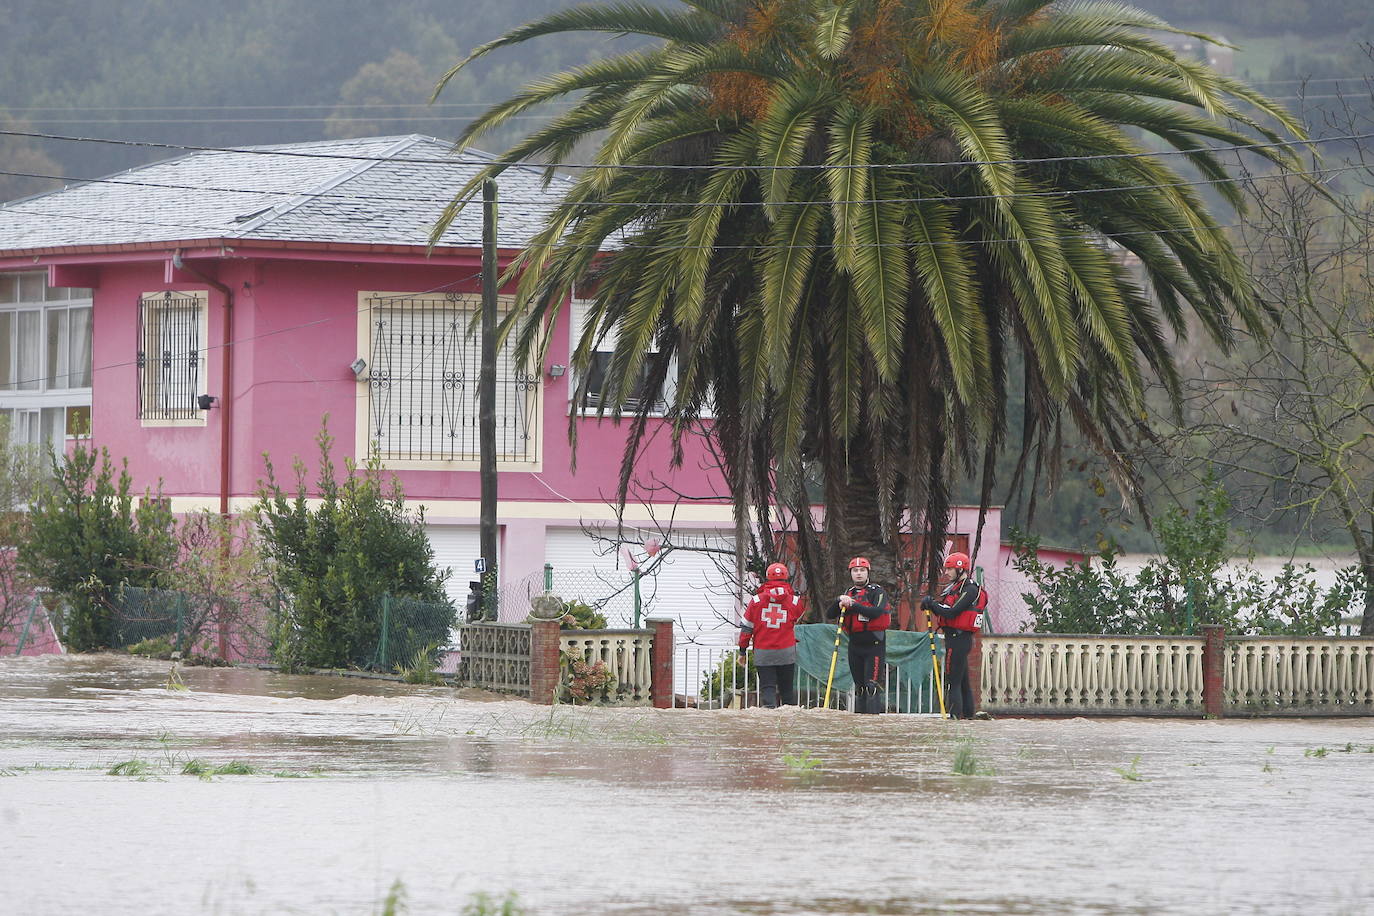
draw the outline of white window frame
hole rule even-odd
[[[670,359],[658,401],[660,408],[649,411],[648,417],[665,417],[667,407],[675,399],[679,370],[678,355],[675,351]],[[569,343],[569,365],[580,341],[591,300],[573,298],[570,302]],[[595,354],[605,354],[608,360],[615,349],[618,339],[618,328],[613,327],[606,330],[595,349]],[[601,415],[598,405],[589,403],[575,405],[580,416],[596,416]],[[581,380],[575,374],[569,388],[569,402],[571,407]],[[622,411],[607,409],[604,414],[614,416],[633,416],[636,412],[632,409]],[[646,355],[659,353],[655,342],[646,351]]]
[[[60,367],[64,355],[67,371],[60,375],[70,381],[72,357],[85,358],[88,376],[93,374],[92,355],[93,333],[93,297],[91,289],[48,287],[46,271],[0,272],[0,314],[9,315],[9,334],[0,339],[0,347],[7,348],[9,376],[0,380],[0,407],[15,421],[29,413],[61,409],[60,422],[54,422],[50,445],[60,456],[64,441],[75,437],[67,433],[72,409],[83,409],[89,413],[92,401],[92,385],[74,386],[49,385],[49,378],[59,379],[58,366],[49,365],[49,337],[55,323],[65,314],[68,329],[61,343],[63,352],[58,358]],[[36,365],[31,377],[19,378],[20,357],[18,331],[21,314],[37,315]],[[85,353],[80,353],[70,331],[70,315],[77,310],[86,312]],[[25,421],[11,423],[11,438],[17,441],[18,429]],[[90,435],[88,426],[82,437]],[[16,387],[30,381],[27,387]]]

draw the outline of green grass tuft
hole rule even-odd
[[[1137,754],[1132,760],[1128,767],[1120,767],[1112,768],[1124,779],[1130,781],[1144,781],[1143,777],[1139,770],[1138,765],[1141,757]]]

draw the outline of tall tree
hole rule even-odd
[[[1218,348],[1231,346],[1234,320],[1259,334],[1263,327],[1243,265],[1179,166],[1182,159],[1238,209],[1244,205],[1216,148],[1244,145],[1282,167],[1294,159],[1284,140],[1302,131],[1283,109],[1239,82],[1175,54],[1148,34],[1175,30],[1157,18],[1117,3],[1054,4],[1048,0],[688,0],[673,9],[629,1],[555,12],[477,48],[447,76],[496,51],[545,35],[588,31],[655,36],[661,43],[541,79],[475,120],[458,140],[465,145],[537,105],[572,96],[575,106],[510,149],[452,202],[445,225],[486,177],[525,160],[559,161],[583,138],[598,137],[595,167],[585,170],[517,265],[520,302],[534,315],[523,344],[536,348],[576,283],[595,298],[572,362],[586,371],[597,341],[615,327],[616,342],[600,404],[626,406],[637,386],[662,380],[675,353],[681,370],[670,414],[679,433],[711,411],[739,513],[753,511],[764,532],[770,503],[788,506],[802,528],[804,561],[813,583],[835,582],[846,554],[871,554],[879,580],[896,580],[903,517],[920,518],[930,534],[920,568],[931,574],[949,517],[951,476],[983,468],[982,503],[990,502],[992,461],[1004,444],[1010,364],[1021,364],[1026,401],[1019,470],[1053,450],[1062,422],[1074,425],[1105,456],[1122,491],[1136,488],[1121,443],[1140,410],[1147,371],[1178,393],[1170,348],[1190,312]],[[807,477],[820,479],[826,511],[825,549],[809,526]],[[642,400],[621,477],[628,481],[650,398]],[[1136,259],[1154,297],[1126,269]],[[1179,155],[1159,155],[1137,133]]]
[[[1248,342],[1229,359],[1199,359],[1195,376],[1187,380],[1185,421],[1172,436],[1178,454],[1227,470],[1240,494],[1240,508],[1252,520],[1273,531],[1275,518],[1284,519],[1295,536],[1310,535],[1318,541],[1348,540],[1357,560],[1362,635],[1374,635],[1374,405],[1374,197],[1374,164],[1357,158],[1343,167],[1351,198],[1341,207],[1300,181],[1257,183],[1250,188],[1255,204],[1241,238],[1242,251],[1253,268],[1258,295],[1278,317],[1277,329],[1268,340]]]

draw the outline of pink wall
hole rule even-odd
[[[207,272],[218,267],[217,279],[235,293],[233,426],[230,496],[252,498],[265,471],[262,453],[270,453],[280,478],[290,481],[292,460],[300,455],[315,474],[316,435],[327,412],[337,464],[355,453],[355,400],[366,392],[347,367],[358,353],[357,306],[359,290],[427,291],[461,278],[454,291],[480,292],[471,265],[395,265],[367,263],[229,259],[193,262]],[[211,410],[205,428],[142,428],[137,419],[137,370],[133,364],[139,295],[165,289],[210,291],[206,392],[220,397],[224,331],[223,295],[185,272],[167,283],[163,261],[103,266],[94,295],[93,440],[116,456],[127,456],[138,487],[151,486],[161,477],[167,495],[217,497],[220,487],[221,410]],[[578,469],[573,473],[567,433],[569,375],[553,379],[544,374],[543,471],[503,471],[499,497],[504,501],[569,499],[600,504],[614,493],[627,427],[591,418],[579,420]],[[398,475],[409,498],[476,499],[479,495],[478,472],[399,471]],[[689,443],[686,465],[671,475],[676,486],[695,496],[724,495],[718,476],[702,468],[706,461],[702,447]],[[666,475],[671,446],[666,433],[655,437],[641,463]],[[563,310],[547,362],[568,363],[568,310]]]

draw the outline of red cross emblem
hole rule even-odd
[[[761,615],[764,622],[769,628],[780,628],[786,619],[787,615],[782,606],[777,603],[770,603],[764,610]]]

